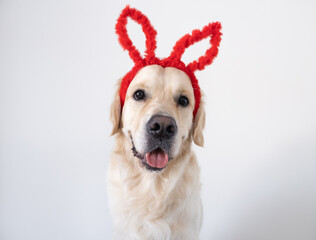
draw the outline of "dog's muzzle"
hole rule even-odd
[[[146,164],[148,164],[151,168],[160,169],[165,168],[169,160],[169,155],[172,145],[173,141],[173,137],[177,134],[177,127],[176,123],[174,119],[170,117],[162,115],[155,115],[150,118],[146,125],[147,133],[147,152],[145,155]]]
[[[162,115],[155,115],[150,118],[146,125],[147,134],[146,132],[146,153],[142,154],[138,153],[133,144],[133,149],[134,155],[140,159],[143,166],[147,169],[153,171],[159,171],[165,168],[169,161],[171,160],[170,153],[173,145],[174,137],[177,133],[178,128],[176,123],[174,119],[170,117]]]

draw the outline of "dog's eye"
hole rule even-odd
[[[189,102],[188,98],[184,96],[180,96],[180,98],[178,100],[178,104],[184,107],[186,107],[189,103]]]
[[[137,90],[134,94],[134,99],[138,101],[145,99],[145,92],[142,90]]]

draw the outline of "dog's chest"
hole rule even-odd
[[[196,171],[196,169],[188,171],[184,167],[182,172],[178,173],[177,178],[171,177],[167,179],[160,178],[156,178],[149,174],[144,176],[142,175],[131,175],[124,170],[120,169],[112,169],[112,175],[110,180],[111,204],[112,211],[114,218],[114,223],[116,231],[120,236],[126,236],[126,239],[195,239],[199,231],[201,222],[201,208],[199,180],[197,176],[192,178],[192,171]],[[132,238],[132,234],[139,237]],[[158,235],[158,238],[152,238]],[[116,170],[117,174],[113,174]],[[174,237],[180,235],[180,237]]]

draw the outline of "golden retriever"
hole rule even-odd
[[[200,193],[199,167],[195,155],[190,148],[193,140],[197,145],[202,146],[204,142],[202,132],[205,121],[205,114],[202,100],[198,111],[193,121],[193,110],[195,102],[192,86],[189,77],[182,71],[172,67],[164,68],[158,65],[151,65],[143,68],[139,71],[131,83],[127,91],[124,107],[121,112],[119,93],[115,94],[115,98],[111,108],[111,119],[113,123],[113,129],[112,134],[116,134],[116,144],[112,155],[108,173],[110,204],[114,221],[115,238],[120,239],[182,239],[198,239],[202,218],[202,209]]]
[[[111,107],[111,119],[113,123],[112,135],[116,135],[116,141],[108,172],[108,191],[111,209],[114,221],[115,239],[164,240],[168,239],[177,240],[198,240],[202,221],[202,206],[200,196],[200,171],[195,155],[191,149],[192,142],[203,147],[204,140],[202,132],[205,124],[205,115],[202,95],[196,78],[194,74],[195,70],[203,70],[206,65],[210,65],[217,55],[221,37],[221,24],[217,22],[208,24],[201,30],[195,30],[190,34],[185,35],[177,41],[169,57],[164,59],[157,58],[155,54],[157,33],[146,16],[136,9],[126,6],[117,21],[116,30],[121,45],[129,54],[135,65],[119,82],[114,101]],[[143,58],[129,37],[126,27],[128,17],[141,25],[146,37],[146,50]],[[210,36],[211,47],[206,50],[205,54],[189,64],[182,63],[181,58],[186,48]]]

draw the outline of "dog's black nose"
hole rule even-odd
[[[148,122],[146,126],[147,126],[147,129],[148,133],[157,138],[166,138],[166,139],[170,138],[176,134],[177,130],[177,126],[175,121],[173,118],[161,115],[154,115]]]

